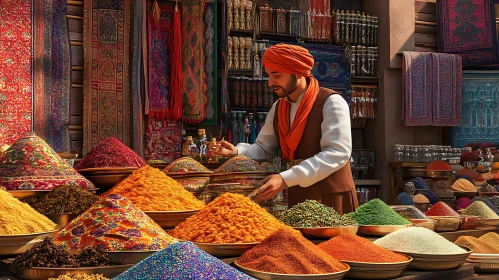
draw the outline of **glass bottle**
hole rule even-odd
[[[209,163],[214,163],[218,162],[216,154],[216,138],[212,138],[210,142],[208,142],[207,147],[207,158],[206,162]]]
[[[243,111],[238,111],[237,113],[237,117],[238,129],[237,134],[239,139],[238,143],[244,143],[245,141],[245,134],[244,129],[245,131],[243,115]]]
[[[231,113],[231,117],[232,135],[232,143],[233,145],[237,145],[239,142],[238,131],[237,112],[238,111],[232,111]]]
[[[181,153],[183,157],[190,157],[192,156],[189,150],[189,148],[191,145],[193,141],[192,136],[187,136],[186,139],[187,140],[183,143]]]
[[[263,127],[264,123],[265,123],[264,114],[262,113],[257,113],[258,117],[257,124],[257,135],[260,132]]]
[[[394,150],[394,161],[397,162],[403,162],[404,160],[404,154],[403,145],[397,144],[396,143]]]
[[[204,163],[206,162],[207,152],[207,140],[206,136],[205,129],[198,129],[199,143],[199,162]]]
[[[256,124],[255,122],[253,113],[251,113],[247,114],[249,115],[250,137],[249,143],[251,144],[255,143],[256,139]]]
[[[199,161],[199,149],[197,145],[195,140],[193,139],[188,146],[188,151],[189,157],[190,157],[198,161]],[[191,138],[192,140],[192,136],[190,136]]]

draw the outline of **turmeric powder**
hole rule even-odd
[[[104,197],[110,194],[119,194],[131,200],[137,207],[143,211],[171,211],[198,210],[205,206],[204,202],[200,201],[191,193],[184,189],[182,185],[158,169],[147,165],[135,171],[124,180],[102,195]]]
[[[278,220],[257,204],[240,194],[226,193],[210,203],[199,212],[180,224],[168,234],[179,239],[203,243],[247,243],[260,242],[277,229],[288,227],[285,224]]]
[[[51,231],[56,229],[57,225],[49,219],[35,210],[27,204],[22,202],[6,191],[0,189],[0,235],[26,234]]]

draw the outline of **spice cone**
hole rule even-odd
[[[203,165],[197,161],[191,158],[187,157],[182,157],[172,162],[167,166],[163,169],[163,172],[168,173],[175,173],[196,172],[211,172],[210,170]]]
[[[218,173],[231,172],[267,172],[267,168],[263,167],[257,162],[247,157],[242,155],[238,155],[230,159],[214,171]]]

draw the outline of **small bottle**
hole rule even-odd
[[[217,160],[216,151],[216,138],[212,138],[210,142],[208,142],[207,147],[207,163],[215,163],[219,160]]]
[[[191,157],[192,155],[190,153],[189,148],[193,141],[192,136],[187,136],[185,141],[182,146],[182,150],[181,153],[183,157]]]
[[[193,141],[192,136],[187,136],[190,137],[192,139],[191,141],[187,147],[187,149],[188,157],[192,158],[198,161],[199,161],[199,149],[197,145],[195,140],[194,139]]]
[[[199,143],[199,162],[203,163],[206,162],[207,152],[207,140],[206,136],[205,129],[198,129]]]

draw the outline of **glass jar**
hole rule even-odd
[[[396,144],[394,150],[394,161],[397,162],[403,162],[404,160],[404,146],[399,144]]]
[[[423,154],[424,152],[423,161],[426,162],[431,162],[433,157],[432,152],[431,146],[427,145],[428,146],[423,146]]]
[[[410,145],[405,145],[404,148],[404,161],[407,162],[411,162],[411,150]]]

